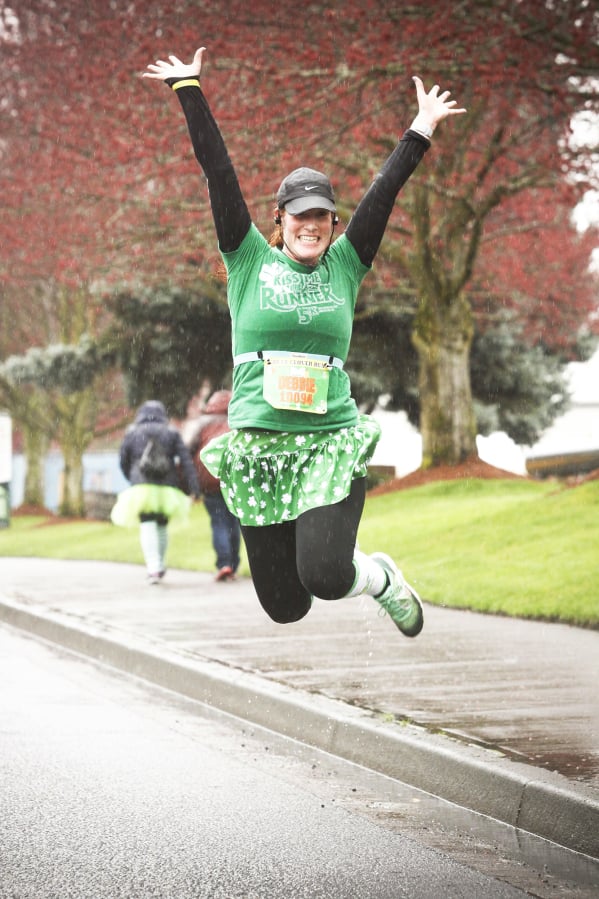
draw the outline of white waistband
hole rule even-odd
[[[327,362],[332,366],[343,370],[344,361],[337,357],[317,354],[270,350],[264,350],[262,351],[239,354],[233,357],[234,366],[247,362],[253,361],[264,360],[270,358],[285,358],[304,357],[318,361]]]

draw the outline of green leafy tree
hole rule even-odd
[[[82,455],[94,436],[98,407],[97,380],[110,364],[110,358],[100,358],[97,347],[85,335],[77,345],[54,345],[44,348],[33,347],[21,356],[10,356],[0,367],[0,390],[9,400],[11,410],[16,422],[23,428],[28,466],[32,471],[32,480],[25,492],[25,501],[42,504],[43,484],[41,480],[41,457],[51,440],[56,440],[61,448],[64,461],[63,488],[59,511],[61,515],[84,515]]]
[[[471,358],[471,379],[475,389],[474,397],[479,433],[486,434],[496,431],[504,431],[519,445],[532,445],[567,406],[569,394],[563,371],[563,360],[554,354],[546,352],[541,345],[530,346],[522,338],[522,327],[512,321],[511,316],[507,315],[497,325],[483,333],[474,336]]]
[[[24,495],[24,504],[41,508],[44,503],[44,486],[43,459],[49,445],[53,430],[52,421],[46,418],[47,408],[43,391],[37,390],[30,385],[25,385],[13,382],[4,371],[4,366],[0,364],[0,404],[10,412],[14,425],[19,428],[23,437],[24,452],[27,462],[25,474]]]
[[[506,312],[491,327],[474,335],[470,360],[470,374],[478,433],[485,435],[497,430],[505,431],[516,443],[530,446],[566,407],[569,396],[564,374],[564,358],[538,344],[531,346],[524,337],[521,324],[514,322],[512,313]],[[382,313],[358,322],[348,366],[357,400],[367,409],[372,409],[381,395],[387,395],[387,409],[404,409],[415,427],[420,427],[420,407],[418,391],[418,358],[410,339],[411,326],[410,315],[399,318]],[[594,341],[585,349],[581,349],[581,356],[587,355]],[[401,352],[396,354],[397,347],[401,347]]]
[[[124,375],[129,405],[136,406],[148,399],[160,399],[173,416],[184,418],[189,401],[205,383],[214,388],[230,385],[231,377],[230,319],[223,290],[215,286],[213,296],[167,287],[120,293],[112,299],[115,320],[106,340]]]

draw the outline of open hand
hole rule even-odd
[[[422,81],[417,75],[412,77],[415,84],[419,109],[417,119],[429,125],[433,130],[440,121],[449,116],[467,113],[466,108],[456,108],[456,100],[448,100],[451,91],[446,90],[439,94],[440,87],[436,83],[427,94]]]
[[[195,51],[192,63],[188,64],[183,63],[178,57],[171,55],[168,57],[169,61],[157,60],[155,64],[151,64],[147,66],[148,71],[144,72],[142,77],[152,78],[165,81],[168,78],[199,78],[201,72],[202,62],[202,58],[206,48],[202,47]]]

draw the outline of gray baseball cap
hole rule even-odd
[[[307,167],[301,167],[294,170],[284,178],[277,192],[277,204],[279,209],[285,208],[287,212],[293,215],[299,214],[309,209],[324,209],[332,212],[336,212],[335,200],[332,186],[327,176],[322,173]]]

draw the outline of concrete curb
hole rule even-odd
[[[342,702],[278,684],[252,673],[231,667],[220,662],[170,650],[167,645],[36,604],[0,597],[0,620],[29,633],[203,703],[231,715],[325,751],[472,810],[594,858],[599,858],[599,801],[595,792],[558,774],[510,760],[498,752],[462,742],[413,726],[382,720],[371,713]]]

